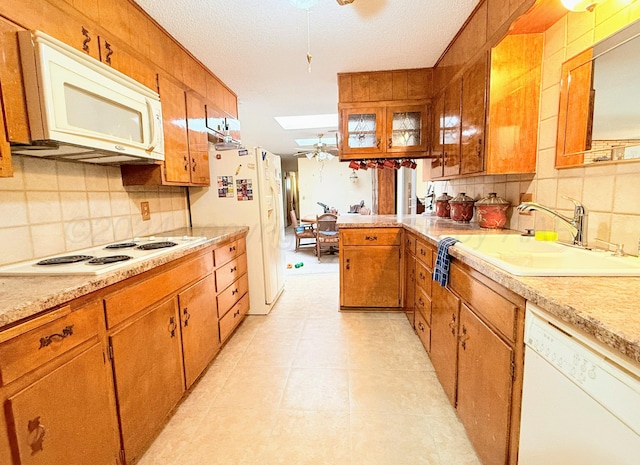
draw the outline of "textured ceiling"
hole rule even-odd
[[[260,145],[275,153],[286,155],[297,151],[294,138],[315,137],[320,130],[285,131],[274,121],[273,116],[337,113],[337,73],[427,67],[432,67],[479,0],[357,0],[351,5],[339,6],[335,0],[320,0],[310,10],[310,50],[313,57],[311,74],[307,69],[307,18],[305,10],[297,9],[287,0],[134,0],[238,95],[242,137],[244,144]]]

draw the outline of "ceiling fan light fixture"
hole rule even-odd
[[[336,0],[338,4],[342,6],[350,4],[354,2],[354,0]]]

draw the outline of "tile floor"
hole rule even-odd
[[[199,381],[141,460],[139,465],[312,465],[476,465],[480,464],[437,379],[427,355],[403,313],[339,313],[338,308],[339,285],[337,272],[306,275],[289,276],[284,292],[269,316],[248,316]]]

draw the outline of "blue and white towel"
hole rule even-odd
[[[438,248],[435,266],[434,265],[433,280],[438,282],[442,287],[446,287],[449,278],[450,256],[448,251],[449,247],[459,241],[455,238],[445,237],[438,242]]]

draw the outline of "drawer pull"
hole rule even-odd
[[[38,452],[43,451],[43,443],[46,432],[45,426],[40,423],[40,416],[28,421],[29,443],[31,450],[31,455],[33,456]]]
[[[419,279],[421,280],[425,280],[425,276],[421,271],[419,274]]]
[[[190,318],[190,314],[188,311],[188,307],[186,307],[183,309],[184,321],[184,325],[185,327],[189,325],[188,324]]]
[[[82,34],[84,38],[82,44],[82,48],[84,52],[89,53],[89,45],[88,45],[91,40],[91,38],[89,34],[89,31],[83,26],[81,30]]]
[[[423,324],[421,323],[423,322],[419,322],[418,325],[419,330],[423,332],[424,332],[424,328],[425,329]]]
[[[237,288],[233,290],[232,291],[232,296],[238,293],[239,292]]]
[[[231,273],[233,273],[237,271],[237,266],[233,266],[230,270]]]
[[[426,256],[426,250],[424,249],[420,249],[420,253],[422,256]]]
[[[424,307],[424,302],[422,298],[421,297],[418,300],[418,304],[419,302],[420,306]]]
[[[111,57],[113,53],[113,50],[111,49],[111,45],[109,42],[105,41],[105,49],[107,50],[105,58],[105,63],[109,65],[111,65]]]
[[[41,349],[48,346],[53,343],[55,339],[64,339],[72,335],[73,335],[73,325],[68,325],[63,328],[61,333],[54,334],[44,337],[40,338],[40,345],[38,349]]]
[[[175,333],[177,328],[177,326],[174,315],[169,318],[168,332],[169,330],[170,335],[172,338],[175,337]]]
[[[233,315],[234,319],[235,318],[240,315],[240,309],[238,309]]]
[[[232,252],[236,251],[236,246],[231,246],[230,248],[229,246],[229,251]]]
[[[448,325],[450,328],[453,336],[454,335],[455,337],[456,329],[456,318],[455,314],[452,314],[452,319]]]
[[[377,236],[365,236],[365,240],[370,241],[376,241],[378,239]]]

